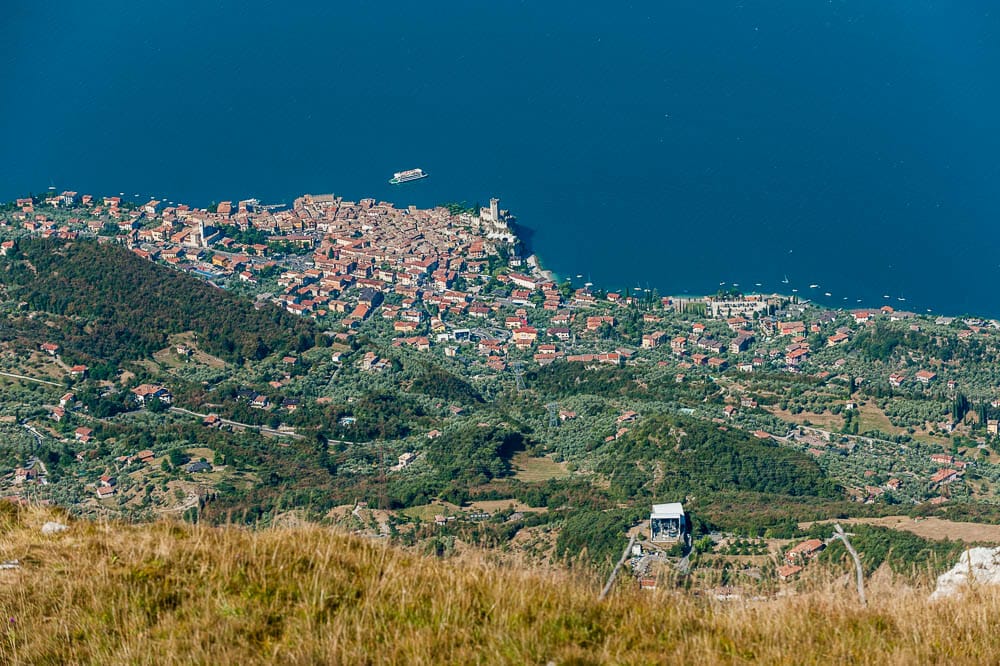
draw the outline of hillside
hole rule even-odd
[[[770,600],[720,602],[678,591],[641,592],[622,583],[605,602],[597,602],[598,581],[574,571],[502,565],[473,550],[443,561],[310,525],[260,530],[202,527],[163,521],[142,525],[69,521],[59,513],[0,504],[0,559],[20,561],[20,568],[0,570],[0,613],[9,620],[0,653],[3,663],[620,663],[860,663],[987,663],[1000,647],[992,620],[1000,610],[1000,594],[982,589],[971,598],[928,603],[928,589],[901,585],[879,576],[869,589],[870,606],[862,609],[843,580],[815,580],[799,593]],[[42,535],[40,525],[53,518],[69,522],[67,532]]]
[[[75,517],[143,522],[168,516],[214,526],[269,527],[286,524],[287,516],[414,550],[450,556],[472,546],[497,557],[544,567],[569,563],[596,577],[610,570],[655,504],[682,502],[690,520],[690,544],[635,556],[631,577],[668,585],[681,560],[691,568],[686,588],[707,591],[723,585],[746,598],[789,590],[838,568],[844,552],[834,543],[805,572],[783,574],[786,550],[808,537],[830,539],[828,520],[851,520],[866,573],[886,569],[917,582],[947,568],[965,544],[1000,544],[985,524],[1000,524],[1000,370],[1000,322],[940,318],[892,310],[830,311],[783,296],[724,294],[689,301],[575,288],[489,252],[478,221],[439,209],[415,211],[387,207],[374,217],[348,201],[305,197],[276,220],[268,210],[246,212],[254,239],[237,230],[227,211],[198,211],[198,219],[214,220],[223,236],[206,249],[179,242],[191,222],[153,204],[142,209],[124,236],[111,198],[102,204],[28,199],[0,214],[0,496],[61,506]],[[385,238],[410,237],[416,215],[423,238],[388,248]],[[954,537],[931,528],[925,518],[957,525]],[[897,526],[903,517],[922,528],[916,535]],[[328,221],[345,217],[342,230],[331,234]]]
[[[15,254],[0,262],[0,284],[6,287],[12,299],[26,303],[33,310],[61,316],[57,330],[24,319],[13,321],[7,335],[24,335],[32,345],[47,341],[61,344],[68,356],[80,361],[91,359],[117,362],[148,357],[168,344],[169,335],[193,330],[201,348],[228,361],[240,363],[245,359],[260,359],[274,352],[310,348],[314,340],[314,326],[269,304],[259,311],[252,304],[195,278],[146,261],[120,246],[89,241],[65,242],[43,239],[22,239]]]

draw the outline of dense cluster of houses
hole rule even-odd
[[[362,322],[376,315],[391,321],[397,344],[425,351],[442,342],[452,354],[461,335],[477,318],[496,324],[513,307],[518,309],[503,322],[510,339],[479,336],[477,349],[491,369],[505,370],[508,348],[531,352],[540,366],[559,359],[589,364],[623,364],[635,351],[624,348],[589,349],[583,353],[566,353],[561,346],[576,339],[575,331],[594,337],[620,323],[606,305],[632,306],[637,297],[619,293],[596,294],[586,288],[565,292],[533,264],[522,259],[509,215],[495,198],[476,215],[447,208],[402,208],[370,198],[352,202],[334,195],[302,195],[289,207],[262,206],[257,200],[223,201],[211,210],[153,200],[137,206],[114,196],[99,198],[67,191],[50,194],[43,203],[68,209],[80,215],[58,223],[30,199],[19,199],[11,221],[34,233],[64,237],[93,233],[113,238],[148,260],[160,261],[207,279],[236,279],[255,284],[262,274],[276,275],[280,292],[272,294],[273,302],[292,313],[340,321],[342,338],[349,338]],[[832,326],[839,316],[834,312],[811,312],[808,321],[781,296],[748,295],[697,299],[661,299],[662,308],[682,310],[696,303],[705,314],[705,322],[695,322],[686,336],[656,328],[660,316],[645,313],[640,348],[649,351],[668,345],[685,367],[703,367],[719,373],[734,364],[742,373],[779,363],[793,373],[816,352],[808,336],[822,332],[829,348],[847,343],[855,331],[881,317],[894,321],[913,319],[914,315],[889,308],[851,311],[849,325]],[[788,339],[783,349],[770,347],[759,355],[747,356],[760,340]],[[486,295],[482,287],[494,279],[509,285],[505,298]],[[707,321],[724,320],[731,334],[728,338],[707,332]],[[911,380],[926,386],[936,379],[936,372],[922,368]],[[896,371],[889,376],[889,384],[899,388],[909,379]],[[536,306],[546,312],[544,327],[527,313]],[[242,242],[248,232],[261,242]],[[301,254],[285,256],[290,247]],[[601,311],[590,311],[603,302]]]
[[[118,196],[101,198],[67,192],[51,195],[46,202],[81,214],[58,225],[30,199],[20,199],[13,220],[34,233],[67,237],[89,232],[108,234],[146,259],[164,262],[206,278],[234,278],[253,283],[265,272],[276,276],[280,291],[270,295],[278,306],[301,316],[327,317],[339,327],[338,338],[349,339],[364,320],[377,316],[392,323],[393,345],[427,351],[442,343],[446,355],[455,356],[460,342],[470,342],[491,370],[506,371],[511,351],[526,352],[540,366],[559,360],[571,363],[620,365],[630,362],[636,353],[668,347],[678,367],[677,381],[684,381],[686,370],[700,367],[712,373],[734,368],[746,374],[762,368],[797,372],[814,357],[817,333],[828,348],[846,344],[859,329],[880,320],[911,321],[916,315],[887,308],[851,310],[845,324],[842,314],[797,306],[785,297],[756,295],[707,298],[663,298],[657,305],[659,311],[685,311],[693,304],[699,306],[705,318],[693,322],[687,335],[664,325],[660,314],[644,312],[639,349],[600,343],[621,324],[614,308],[635,306],[638,297],[614,292],[601,295],[586,288],[566,291],[533,264],[520,258],[510,216],[494,198],[477,216],[440,207],[431,209],[401,208],[369,198],[354,202],[332,195],[303,195],[281,211],[252,200],[221,202],[213,211],[153,201],[137,206],[124,204]],[[887,377],[890,387],[927,386],[937,379],[936,371],[924,368],[909,377],[899,370]],[[480,319],[485,330],[502,324],[507,336],[470,333]],[[503,297],[493,296],[482,288],[494,280],[508,285]],[[363,360],[363,370],[378,371],[387,367],[385,358]],[[268,239],[266,243],[239,242],[243,231]],[[276,256],[274,242],[283,250],[298,248],[302,255]],[[132,391],[140,405],[146,401],[148,386]],[[51,343],[42,350],[56,356],[59,347]],[[160,386],[160,401],[169,403],[169,392]],[[87,369],[78,365],[70,373],[84,377]],[[725,335],[712,321],[725,321]],[[909,328],[919,330],[919,321],[912,321]]]

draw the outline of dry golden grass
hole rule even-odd
[[[143,526],[75,522],[67,532],[45,537],[38,528],[53,515],[37,509],[0,508],[0,557],[21,559],[22,569],[0,572],[0,610],[5,627],[0,640],[0,662],[12,664],[102,663],[109,664],[517,663],[666,663],[891,664],[995,662],[1000,643],[994,620],[1000,613],[1000,593],[975,591],[964,599],[928,604],[925,591],[889,582],[872,585],[872,605],[864,610],[844,585],[828,582],[809,592],[770,601],[722,603],[676,592],[643,593],[623,584],[604,604],[596,601],[598,584],[577,572],[500,567],[484,556],[470,555],[442,562],[312,526],[257,531],[195,527],[165,521]]]

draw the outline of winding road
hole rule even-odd
[[[224,424],[236,427],[258,431],[263,434],[268,434],[276,436],[283,436],[301,440],[306,438],[304,435],[298,434],[293,431],[285,431],[273,429],[268,427],[237,422],[220,417],[219,421]],[[203,419],[209,415],[194,412],[183,408],[175,407],[170,407],[169,412],[176,413],[197,417]]]

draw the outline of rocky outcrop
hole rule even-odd
[[[56,521],[49,521],[44,524],[41,529],[42,534],[49,535],[56,534],[67,530],[69,526]]]
[[[930,598],[937,599],[950,597],[961,593],[971,585],[1000,584],[1000,548],[977,547],[966,550],[960,557],[958,562],[952,569],[938,577],[936,588]]]

